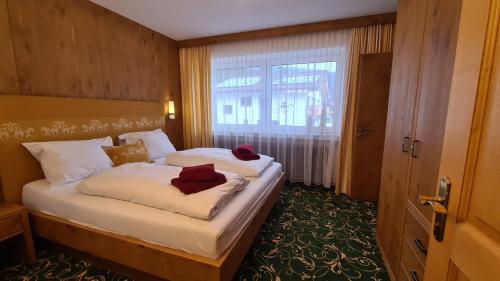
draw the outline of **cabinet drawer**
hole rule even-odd
[[[401,260],[401,267],[400,274],[404,273],[407,279],[411,281],[422,281],[424,277],[424,273],[425,271],[416,254],[406,239],[403,245]],[[405,276],[399,276],[399,280],[405,280]]]
[[[15,216],[8,217],[0,220],[0,241],[10,237],[11,236],[22,232],[23,228],[22,227],[21,219],[20,215],[13,215]]]
[[[403,266],[404,265],[400,265],[399,274],[397,278],[398,281],[414,281],[409,278],[412,278],[407,275],[410,273],[407,273]]]
[[[425,265],[429,240],[429,235],[427,232],[417,220],[411,212],[407,208],[406,213],[405,232],[405,238],[408,242],[423,265]]]

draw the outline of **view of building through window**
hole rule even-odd
[[[213,72],[213,87],[212,91],[214,115],[213,127],[216,131],[218,125],[243,127],[247,130],[259,130],[288,131],[292,129],[299,132],[307,128],[317,130],[319,134],[335,127],[333,115],[339,99],[335,96],[336,76],[336,61],[330,61],[302,63],[290,63],[290,61],[281,64],[270,61],[263,61],[257,65],[248,67],[220,68],[214,67]]]

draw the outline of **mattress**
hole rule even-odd
[[[216,217],[211,220],[202,220],[134,203],[109,198],[80,194],[75,188],[78,182],[51,188],[46,180],[39,180],[26,184],[23,188],[23,204],[29,209],[66,219],[73,222],[101,230],[129,236],[152,243],[215,259],[221,256],[237,239],[247,224],[249,224],[264,202],[282,171],[281,163],[273,163],[259,178],[250,178],[250,184],[233,198]]]

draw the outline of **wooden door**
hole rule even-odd
[[[392,53],[385,53],[383,54],[365,54],[360,57],[358,79],[358,97],[355,112],[355,127],[353,142],[353,148],[351,178],[350,197],[357,199],[370,200],[374,201],[378,200],[379,194],[380,181],[386,124],[387,114],[387,108],[391,73],[392,57]]]
[[[407,172],[409,160],[408,146],[403,149],[402,142],[403,138],[410,137],[412,125],[419,73],[421,52],[425,24],[427,0],[400,0],[398,8],[398,21],[396,25],[393,62],[387,117],[386,131],[380,189],[377,228],[377,237],[382,254],[385,258],[388,271],[392,276],[398,272],[403,233],[403,227],[407,189]]]
[[[489,281],[500,280],[500,141],[500,42],[499,38],[500,0],[483,1],[463,0],[463,5],[451,94],[440,169],[440,176],[448,176],[451,180],[451,187],[444,239],[441,243],[431,238],[426,265],[427,269],[425,280],[431,281],[452,280]]]

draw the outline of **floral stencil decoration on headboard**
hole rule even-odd
[[[31,127],[23,128],[17,123],[12,122],[8,122],[6,123],[2,123],[0,126],[0,140],[7,140],[12,138],[21,139],[32,137],[35,132],[35,129]]]
[[[164,126],[165,124],[165,118],[163,117],[161,117],[159,118],[154,121],[156,126],[159,127]]]
[[[118,122],[113,122],[112,125],[115,130],[125,129],[129,129],[133,127],[133,122],[131,121],[127,121],[126,119],[122,118],[117,121]]]
[[[89,121],[89,124],[82,124],[82,128],[85,133],[104,132],[108,130],[109,123],[104,123],[99,120],[95,119]]]
[[[164,117],[133,117],[129,119],[125,118],[104,118],[105,120],[96,119],[64,121],[60,120],[43,122],[40,124],[39,120],[31,121],[24,125],[16,122],[8,121],[0,124],[0,141],[7,141],[13,139],[23,140],[39,136],[64,136],[99,133],[104,133],[112,131],[143,130],[161,128],[165,125],[165,121]],[[38,124],[36,127],[33,123]]]
[[[77,127],[76,125],[67,125],[65,121],[53,121],[50,127],[41,127],[41,133],[42,131],[45,136],[47,136],[68,135],[75,134]]]
[[[147,127],[152,126],[153,122],[154,121],[149,120],[146,118],[141,118],[140,120],[135,122],[138,128],[139,127]]]

